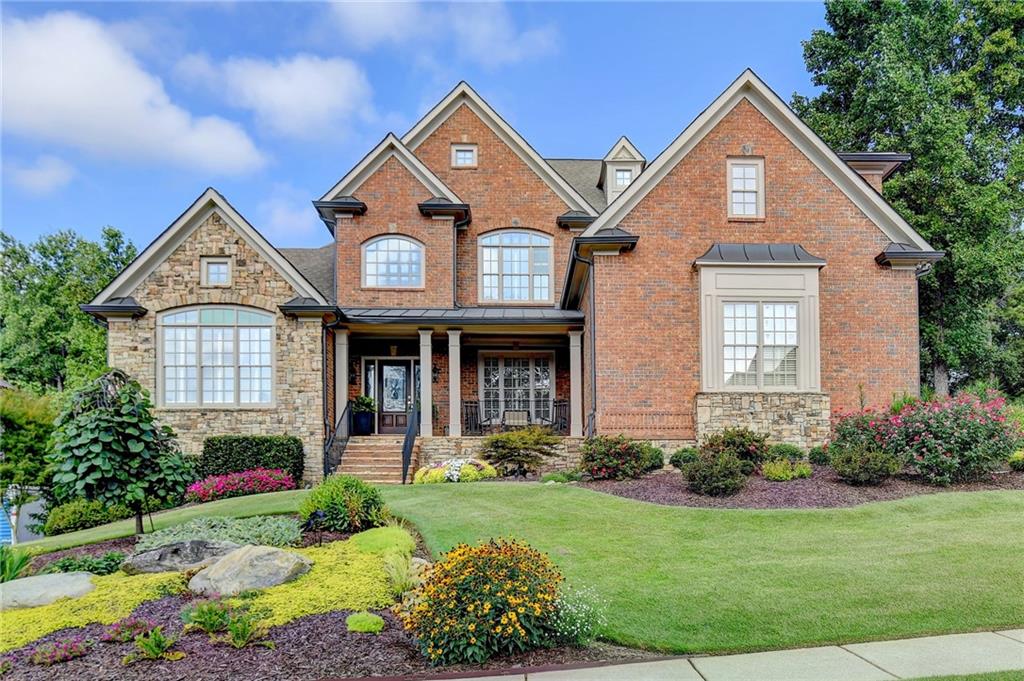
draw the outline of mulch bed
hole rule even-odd
[[[1024,490],[1024,472],[996,472],[984,480],[941,487],[927,484],[911,476],[898,476],[877,487],[854,487],[841,482],[831,468],[826,466],[814,466],[813,478],[779,482],[768,481],[756,474],[749,477],[746,486],[734,495],[726,497],[711,497],[697,494],[687,489],[683,476],[678,471],[660,471],[636,480],[613,481],[609,480],[583,482],[578,484],[586,488],[614,495],[658,504],[710,508],[751,508],[755,509],[847,507],[869,502],[882,501],[941,492],[964,492],[994,490]]]
[[[380,635],[348,633],[344,624],[349,610],[298,618],[291,623],[271,629],[268,637],[275,642],[274,650],[257,645],[238,650],[227,645],[211,643],[206,634],[195,632],[182,636],[175,649],[185,653],[186,657],[177,661],[141,661],[129,666],[122,665],[122,658],[135,650],[132,643],[96,643],[85,656],[50,667],[37,666],[27,662],[27,654],[35,645],[74,636],[98,639],[105,627],[96,625],[53,633],[13,653],[18,661],[9,678],[27,681],[144,681],[153,680],[194,681],[230,679],[237,681],[312,681],[326,677],[345,678],[421,675],[612,661],[631,661],[655,658],[651,653],[605,645],[582,649],[568,648],[540,650],[520,655],[492,660],[484,665],[461,665],[443,668],[430,667],[390,611],[378,611],[387,624]],[[179,635],[182,629],[179,613],[188,600],[178,595],[142,604],[133,614],[164,624],[164,633]]]
[[[33,558],[31,564],[31,572],[36,573],[55,561],[65,557],[91,556],[100,557],[109,552],[119,552],[127,556],[133,553],[137,538],[133,536],[104,541],[39,555]]]

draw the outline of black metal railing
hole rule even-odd
[[[419,409],[413,409],[409,411],[408,419],[408,423],[403,443],[402,456],[402,484],[406,484],[409,469],[411,464],[411,458],[419,428]]]
[[[550,428],[554,434],[569,435],[569,405],[567,400],[556,399],[511,400],[504,403],[482,403],[478,400],[463,400],[462,405],[462,417],[463,435],[479,435],[516,429],[536,425]]]
[[[327,437],[325,441],[323,458],[324,476],[328,475],[340,465],[340,461],[351,432],[351,410],[352,402],[348,400],[336,424],[327,423]]]

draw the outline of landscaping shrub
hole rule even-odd
[[[0,583],[12,581],[22,576],[24,576],[31,562],[31,556],[28,552],[6,544],[0,544]]]
[[[712,451],[702,451],[698,458],[683,466],[683,473],[686,478],[689,489],[697,493],[712,496],[724,496],[736,493],[745,486],[747,474],[743,472],[743,462],[730,452]]]
[[[602,435],[586,439],[581,448],[582,455],[580,469],[595,479],[614,479],[619,480],[640,477],[645,471],[645,466],[649,464],[649,459],[645,460],[645,443],[632,440],[623,435],[609,436]]]
[[[92,642],[80,636],[66,638],[53,642],[41,644],[33,648],[29,656],[29,661],[33,664],[44,666],[50,666],[68,661],[85,655],[92,646]]]
[[[577,471],[558,471],[545,474],[541,477],[540,481],[544,483],[550,482],[555,483],[563,483],[576,482],[581,479],[581,474]]]
[[[76,556],[67,556],[47,564],[42,573],[48,573],[88,572],[99,575],[108,575],[118,571],[125,558],[125,554],[111,550],[100,557],[86,555]]]
[[[812,475],[812,468],[808,462],[800,461],[794,462],[784,458],[769,460],[763,463],[761,467],[762,476],[767,480],[782,482],[800,478],[810,478]]]
[[[842,481],[852,485],[879,485],[899,471],[900,466],[898,460],[893,454],[877,449],[873,449],[860,445],[847,445],[843,446],[833,445],[829,448],[831,455],[830,463]]]
[[[696,460],[699,456],[699,450],[693,447],[684,447],[675,451],[671,456],[669,460],[669,463],[676,468],[681,470],[684,465]]]
[[[382,631],[385,625],[383,618],[375,614],[364,611],[348,615],[346,619],[346,627],[349,632],[361,633],[378,634]]]
[[[204,502],[233,497],[295,489],[296,483],[290,474],[281,469],[256,468],[240,472],[209,476],[192,484],[187,488],[185,500],[191,502]]]
[[[453,482],[471,482],[498,477],[494,467],[483,461],[472,459],[449,459],[442,462],[418,469],[413,479],[413,484],[419,484]]]
[[[1020,450],[1013,453],[1008,459],[1008,464],[1013,471],[1024,472],[1024,450]]]
[[[185,626],[184,631],[195,629],[200,630],[211,636],[215,634],[226,630],[231,616],[231,607],[225,602],[216,598],[196,601],[185,608],[181,613],[181,618]]]
[[[282,547],[297,544],[301,538],[299,523],[295,518],[284,516],[256,516],[247,518],[207,517],[196,518],[183,524],[158,530],[140,537],[136,544],[136,551],[145,551],[176,542],[195,539],[231,541],[243,545],[249,544]]]
[[[134,513],[125,506],[117,504],[111,505],[99,500],[90,501],[83,499],[77,499],[50,509],[43,527],[43,533],[47,536],[52,536],[78,530],[91,528],[111,522],[131,517]]]
[[[604,606],[593,589],[564,589],[559,597],[552,620],[553,642],[559,645],[567,645],[585,647],[594,641],[598,633],[606,624]]]
[[[302,441],[298,437],[286,435],[224,435],[210,437],[204,440],[202,453],[199,458],[198,467],[199,475],[204,477],[241,472],[257,468],[284,470],[289,473],[294,481],[299,482],[303,479],[304,465],[304,457]]]
[[[315,486],[300,506],[299,511],[303,521],[307,521],[311,515],[318,511],[324,513],[321,522],[323,529],[341,532],[357,532],[374,526],[385,505],[377,488],[355,477],[343,475],[331,475]]]
[[[177,637],[171,637],[164,635],[162,626],[157,626],[138,636],[134,640],[137,651],[126,656],[122,659],[122,664],[129,665],[140,660],[163,660],[172,661],[181,659],[186,656],[184,652],[171,650],[177,642]]]
[[[727,428],[720,433],[708,435],[701,444],[700,449],[701,453],[707,452],[716,453],[730,453],[739,459],[758,464],[766,458],[768,450],[767,435],[754,432],[746,428]]]
[[[807,479],[813,477],[813,470],[809,462],[800,461],[793,464],[794,477],[800,479]]]
[[[18,506],[31,500],[34,495],[30,489],[49,487],[49,477],[46,471],[46,456],[51,447],[51,436],[56,415],[52,399],[46,396],[39,397],[24,391],[12,389],[0,390],[0,490],[0,499],[4,499],[9,505]]]
[[[820,446],[814,446],[808,452],[808,459],[810,463],[817,465],[828,465],[830,459],[827,448]]]
[[[803,450],[794,445],[785,443],[780,443],[769,446],[766,456],[766,460],[773,460],[784,459],[793,462],[801,461],[805,459]]]
[[[422,653],[434,664],[481,663],[496,655],[509,655],[550,644],[562,576],[549,557],[525,544],[512,540],[496,540],[473,546],[462,544],[441,556],[409,603],[399,609],[399,616],[404,626],[414,637]]]
[[[663,450],[655,446],[649,442],[641,442],[640,446],[642,450],[643,472],[651,472],[662,469],[665,464],[664,454]]]
[[[484,440],[481,449],[481,456],[490,463],[504,476],[515,475],[524,476],[529,473],[535,473],[545,460],[555,455],[554,446],[558,444],[558,438],[551,433],[550,429],[535,426],[487,436]]]

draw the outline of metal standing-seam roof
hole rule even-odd
[[[452,324],[502,324],[506,323],[551,324],[583,323],[583,313],[577,310],[567,310],[551,308],[483,307],[466,307],[464,308],[342,308],[343,319],[350,322],[386,324],[422,324],[429,323]]]
[[[753,243],[749,244],[739,243],[715,243],[703,255],[696,259],[695,264],[700,265],[740,264],[795,265],[810,265],[825,266],[826,260],[809,254],[800,244],[784,243]]]

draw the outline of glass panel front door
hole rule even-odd
[[[410,406],[411,386],[409,361],[389,361],[380,361],[378,394],[380,398],[378,402],[379,416],[379,433],[404,433],[408,424],[408,411]]]

